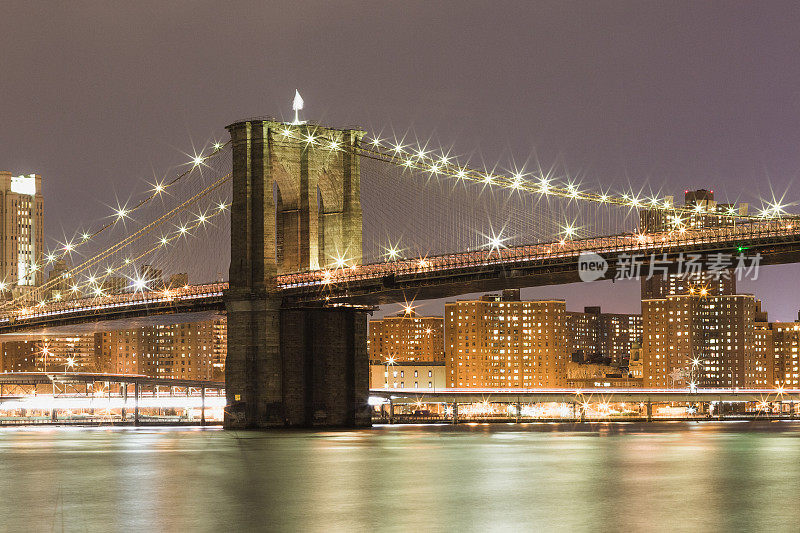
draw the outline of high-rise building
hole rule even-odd
[[[41,176],[35,174],[19,176],[14,176],[9,172],[0,170],[0,193],[2,197],[0,204],[2,211],[2,227],[0,227],[0,281],[5,289],[17,294],[25,292],[28,288],[40,285],[43,280],[42,258],[43,254],[43,198],[41,190]]]
[[[754,324],[754,349],[745,353],[745,371],[744,388],[773,388],[776,365],[774,335],[767,318],[767,313],[760,310],[760,302],[757,301],[757,308]]]
[[[664,298],[642,300],[643,325],[642,366],[645,387],[662,388],[684,388],[694,384],[699,387],[724,388],[744,387],[750,382],[765,379],[754,375],[765,359],[766,341],[762,329],[756,332],[756,321],[760,308],[759,302],[751,295],[713,295],[692,288],[688,294],[670,295]]]
[[[770,324],[773,341],[773,374],[770,380],[770,386],[776,387],[796,388],[800,387],[800,363],[798,352],[800,345],[800,322],[778,322]]]
[[[388,360],[396,362],[444,361],[444,317],[428,316],[420,316],[411,309],[407,310],[398,314],[369,322],[368,349],[370,360],[377,363],[382,363]]]
[[[223,319],[216,319],[199,322],[168,325],[157,325],[127,330],[97,333],[96,347],[106,372],[124,374],[140,374],[158,377],[204,380],[219,380],[224,374],[224,358],[221,348],[224,344],[225,329]]]
[[[568,353],[578,362],[593,360],[605,360],[617,366],[626,366],[633,346],[641,342],[642,330],[641,315],[633,314],[602,313],[599,306],[584,307],[584,312],[566,312],[566,328],[568,339]]]
[[[0,372],[6,373],[17,372],[34,372],[38,371],[37,364],[41,350],[41,344],[37,341],[8,341],[2,343],[0,351]]]
[[[565,301],[558,300],[520,301],[519,290],[506,290],[501,294],[485,295],[478,300],[462,300],[445,303],[445,349],[447,386],[451,388],[549,388],[566,386],[566,365],[568,345],[565,336]]]

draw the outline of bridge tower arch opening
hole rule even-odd
[[[230,428],[257,428],[281,426],[350,426],[369,425],[366,337],[366,311],[358,307],[292,306],[282,300],[276,288],[275,275],[362,263],[362,215],[360,201],[360,162],[353,149],[335,150],[302,141],[312,135],[346,148],[360,142],[365,132],[354,129],[337,129],[309,124],[292,124],[260,119],[237,122],[227,127],[233,145],[230,285],[225,297],[228,316],[228,352],[226,364],[226,386],[228,401],[225,423]]]

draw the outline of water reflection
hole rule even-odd
[[[583,530],[797,530],[800,513],[795,494],[800,473],[800,423],[728,423],[706,422],[644,425],[612,423],[583,426],[552,424],[377,427],[369,430],[317,432],[226,432],[211,429],[97,428],[17,428],[0,430],[0,531],[242,530],[257,531],[318,530],[472,531],[520,529]]]

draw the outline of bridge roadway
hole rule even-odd
[[[417,299],[452,297],[465,293],[578,282],[578,259],[582,252],[593,252],[602,255],[610,264],[605,280],[616,276],[617,259],[624,254],[642,254],[643,274],[649,263],[650,253],[674,261],[681,254],[738,253],[742,248],[749,257],[761,254],[760,265],[800,262],[800,222],[773,220],[738,223],[732,226],[640,235],[628,234],[459,253],[281,275],[277,277],[277,290],[288,304],[313,305],[343,303],[374,305]],[[204,312],[222,312],[224,308],[223,294],[229,285],[221,282],[159,291],[151,291],[69,300],[15,310],[0,317],[0,334],[57,334],[81,323]]]

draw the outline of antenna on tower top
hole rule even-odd
[[[298,90],[296,89],[292,107],[295,113],[295,118],[292,124],[297,125],[306,123],[306,121],[299,121],[299,110],[303,110],[304,102]]]

